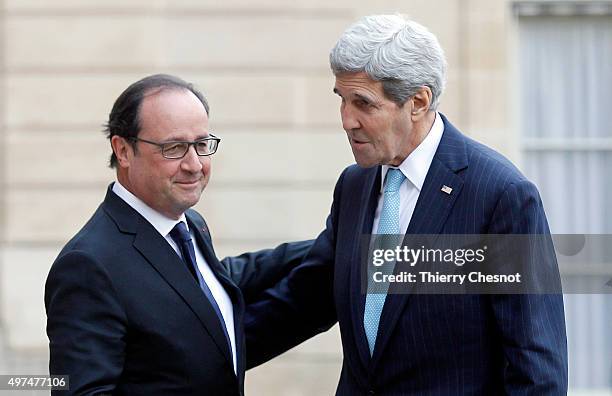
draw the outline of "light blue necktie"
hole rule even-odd
[[[387,171],[384,187],[384,191],[383,204],[378,225],[377,234],[389,234],[396,235],[400,233],[399,214],[400,216],[400,196],[399,189],[406,176],[398,169],[391,168]],[[377,336],[380,318],[386,297],[387,293],[370,293],[370,282],[368,282],[368,293],[366,297],[364,316],[364,327],[369,346],[371,356],[373,353]]]

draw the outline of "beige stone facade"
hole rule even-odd
[[[44,282],[49,267],[62,245],[78,230],[99,204],[114,174],[106,167],[110,148],[100,129],[116,97],[130,83],[150,73],[163,72],[174,73],[200,86],[211,102],[211,129],[224,140],[213,160],[213,177],[197,209],[207,217],[219,255],[223,256],[272,245],[282,241],[315,237],[324,225],[337,175],[353,160],[339,120],[337,97],[332,92],[333,80],[327,64],[327,53],[341,32],[358,17],[372,13],[402,12],[429,27],[439,38],[449,60],[448,86],[440,108],[460,129],[520,162],[516,129],[513,51],[516,39],[516,21],[508,0],[378,0],[365,2],[316,0],[223,0],[129,0],[3,0],[2,5],[2,70],[0,154],[0,329],[5,351],[0,351],[0,368],[8,372],[24,367],[45,372],[47,345],[43,299]],[[337,326],[330,332],[247,374],[248,395],[332,395],[340,372],[341,350]],[[33,364],[14,365],[30,358]]]

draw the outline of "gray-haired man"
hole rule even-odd
[[[307,335],[307,330],[337,318],[340,325],[344,357],[337,395],[383,394],[388,395],[430,395],[565,394],[567,389],[567,357],[562,295],[402,294],[376,294],[361,289],[360,247],[362,234],[549,234],[549,229],[538,191],[507,159],[491,149],[462,135],[444,116],[436,111],[445,84],[446,60],[436,37],[423,26],[396,15],[367,16],[348,28],[331,51],[330,64],[336,79],[333,91],[341,98],[340,110],[343,126],[357,164],[346,168],[338,180],[327,224],[304,263],[248,312],[246,324],[258,341],[249,351],[257,355],[276,354]]]

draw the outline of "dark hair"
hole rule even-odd
[[[202,93],[191,84],[175,76],[164,74],[156,74],[144,78],[130,85],[116,100],[109,115],[108,121],[104,126],[104,132],[110,141],[113,136],[119,136],[127,139],[138,136],[141,127],[139,113],[142,102],[147,93],[155,90],[176,89],[183,89],[192,92],[200,101],[203,105],[208,115],[209,111],[209,105]],[[114,169],[117,165],[117,159],[114,151],[110,158],[109,166]],[[135,144],[131,140],[129,144]]]

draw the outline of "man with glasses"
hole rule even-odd
[[[205,220],[190,208],[198,202],[211,174],[211,155],[217,151],[221,139],[212,134],[208,125],[208,103],[201,93],[184,80],[168,75],[153,75],[132,84],[117,98],[105,129],[112,147],[110,166],[116,170],[117,181],[108,188],[105,199],[89,221],[63,249],[51,268],[46,285],[47,332],[50,342],[50,374],[69,375],[70,394],[189,395],[243,395],[245,360],[243,326],[244,296],[254,296],[280,279],[301,259],[310,243],[299,243],[219,261],[216,257]]]

